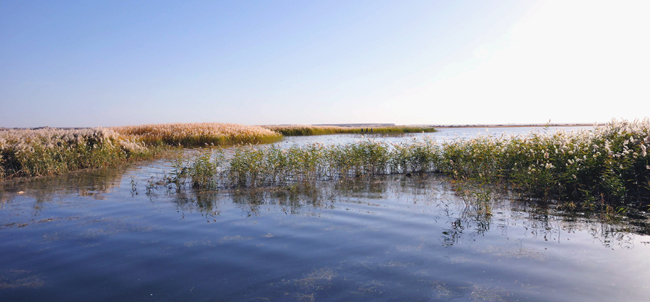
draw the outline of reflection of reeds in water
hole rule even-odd
[[[167,145],[191,147],[196,146],[204,146],[208,145],[213,146],[241,144],[249,144],[268,143],[277,141],[281,139],[282,135],[271,130],[262,127],[222,123],[187,123],[183,124],[178,123],[174,124],[154,124],[134,126],[115,127],[111,128],[120,134],[132,136],[150,145],[163,144]]]
[[[439,172],[449,175],[457,179],[471,179],[476,181],[493,183],[502,182],[533,196],[572,201],[623,203],[634,201],[637,206],[650,203],[650,158],[646,152],[650,144],[650,120],[640,122],[614,121],[605,126],[576,132],[536,133],[521,136],[503,137],[483,136],[467,140],[458,140],[437,144],[429,139],[394,144],[369,140],[343,145],[325,146],[319,143],[301,147],[281,148],[273,146],[266,148],[238,148],[228,160],[219,149],[214,155],[204,154],[192,162],[178,166],[179,171],[188,172],[175,174],[176,180],[184,180],[189,177],[194,187],[256,187],[272,185],[282,185],[296,181],[368,176],[386,174],[405,174]]]
[[[0,182],[0,203],[6,203],[16,198],[18,192],[23,192],[19,195],[33,198],[38,202],[44,202],[52,200],[57,195],[72,195],[87,196],[96,199],[102,199],[105,194],[111,192],[114,188],[118,187],[126,170],[125,166],[121,166],[115,168],[73,172],[55,177],[33,178],[11,180]]]
[[[476,236],[482,236],[489,231],[497,229],[507,234],[507,229],[511,226],[516,228],[525,227],[531,236],[545,240],[559,240],[560,232],[571,232],[586,231],[607,246],[628,246],[634,242],[634,234],[650,234],[650,226],[644,217],[631,212],[623,212],[607,215],[607,208],[579,209],[572,211],[541,200],[522,199],[496,191],[492,187],[484,185],[470,185],[466,183],[449,183],[445,177],[428,176],[408,177],[402,175],[390,175],[365,178],[350,178],[338,181],[320,181],[300,182],[283,188],[254,188],[223,191],[205,190],[183,190],[170,194],[181,211],[199,211],[218,220],[222,208],[234,205],[250,216],[261,216],[278,211],[298,215],[314,215],[325,211],[346,208],[353,204],[364,208],[385,205],[399,199],[411,204],[416,201],[423,211],[433,211],[448,221],[439,238],[443,245],[452,246],[463,240]],[[359,213],[369,213],[366,208]]]
[[[317,135],[340,134],[395,134],[412,133],[433,132],[437,131],[432,127],[406,126],[367,127],[351,127],[329,126],[297,125],[267,125],[262,127],[278,132],[286,136],[304,136]]]

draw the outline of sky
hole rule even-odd
[[[82,127],[132,125],[158,123],[217,122],[257,125],[274,124],[375,123],[423,124],[584,123],[606,122],[614,118],[639,119],[650,116],[650,16],[650,1],[356,1],[0,1],[0,127]]]

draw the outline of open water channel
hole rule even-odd
[[[490,191],[469,189],[436,176],[408,177],[401,175],[358,180],[312,182],[291,187],[233,191],[145,190],[145,185],[151,177],[158,178],[171,169],[168,162],[158,161],[130,167],[78,172],[62,176],[0,183],[0,301],[647,301],[650,294],[650,240],[647,216],[619,218],[579,212],[565,212],[553,206]],[[337,142],[363,138],[347,136],[291,137],[281,144],[300,144],[314,141]],[[476,135],[486,129],[445,129],[430,136],[439,140]],[[505,128],[490,131],[526,132],[531,129]],[[376,138],[389,140],[414,139],[409,136]]]

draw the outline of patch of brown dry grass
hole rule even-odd
[[[121,134],[131,136],[150,145],[162,144],[167,145],[191,147],[211,145],[209,146],[216,146],[240,144],[249,144],[268,143],[277,141],[283,138],[281,134],[263,127],[223,123],[176,123],[172,124],[153,124],[134,126],[115,127],[111,129]]]

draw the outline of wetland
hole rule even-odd
[[[275,185],[203,187],[165,182],[178,167],[172,159],[155,159],[114,167],[77,171],[54,176],[9,179],[0,183],[0,301],[180,301],[537,301],[645,301],[650,293],[646,280],[650,280],[650,230],[643,197],[611,201],[586,199],[559,200],[477,177],[465,178],[443,173],[351,173],[297,179],[290,173],[284,182]],[[371,136],[374,143],[424,142],[432,137],[440,144],[461,140],[467,142],[486,133],[486,129],[442,129],[436,133],[399,136]],[[276,149],[306,148],[316,143],[331,146],[366,142],[370,137],[358,135],[291,136],[276,144]],[[530,128],[488,129],[492,135],[529,133]],[[191,150],[185,152],[189,169],[197,155],[205,151]],[[237,150],[225,149],[227,159]],[[554,133],[560,129],[541,130]]]

